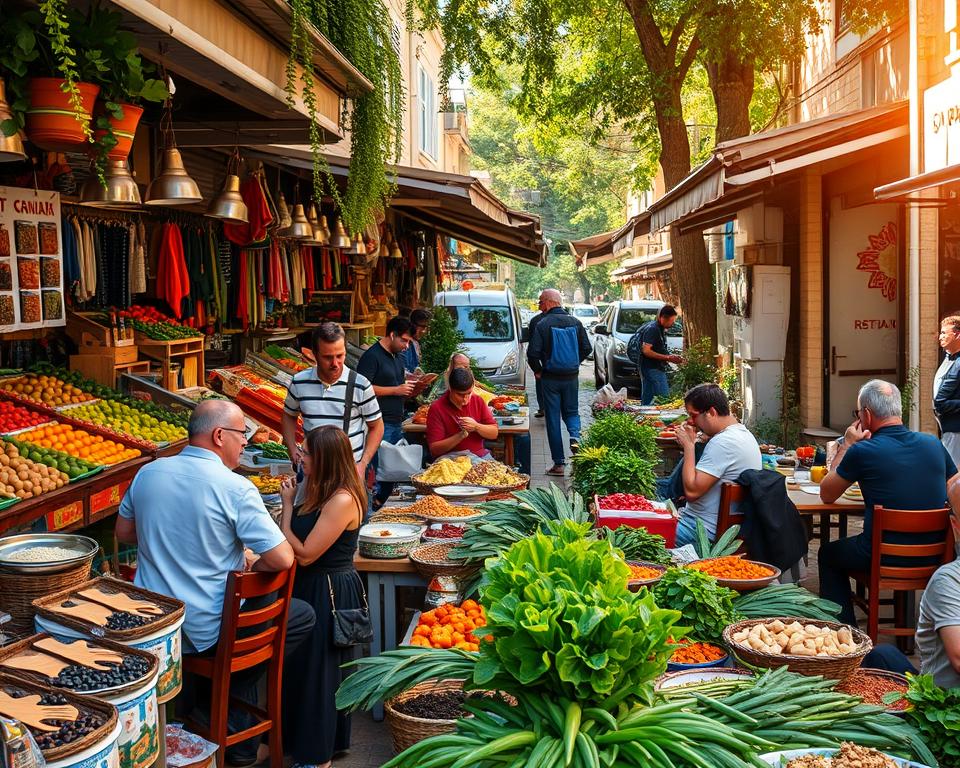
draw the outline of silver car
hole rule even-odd
[[[615,389],[626,388],[637,391],[640,387],[639,369],[627,356],[627,346],[631,336],[644,324],[655,319],[664,302],[655,300],[636,301],[617,301],[609,306],[594,329],[594,363],[595,381],[598,388],[609,382]],[[678,316],[676,324],[666,332],[668,350],[673,354],[682,354],[683,346],[682,322]]]

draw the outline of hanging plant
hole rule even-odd
[[[290,0],[292,12],[290,53],[286,71],[287,102],[293,107],[300,92],[310,120],[310,140],[313,163],[314,196],[318,199],[325,193],[333,197],[340,208],[345,225],[351,233],[360,232],[373,222],[393,192],[394,182],[387,176],[386,164],[398,162],[401,153],[404,102],[403,75],[398,54],[392,43],[392,23],[386,5],[380,0]],[[374,86],[372,91],[354,95],[342,118],[351,135],[351,154],[346,193],[342,196],[324,158],[321,130],[317,122],[317,105],[313,88],[316,81],[313,63],[315,49],[311,35],[311,26],[327,37]]]
[[[76,119],[80,122],[88,141],[93,141],[93,132],[84,108],[80,91],[77,85],[81,78],[76,58],[77,54],[71,43],[70,22],[67,16],[67,0],[42,0],[39,7],[47,33],[50,50],[56,62],[56,67],[63,80],[61,88],[67,94]],[[103,63],[99,60],[98,51],[84,52],[87,62],[95,69],[101,69]]]

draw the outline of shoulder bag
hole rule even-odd
[[[373,630],[366,593],[359,575],[354,571],[353,573],[360,582],[360,589],[364,604],[363,608],[337,610],[335,602],[335,597],[331,579],[329,573],[327,577],[330,596],[333,634],[333,642],[336,647],[346,648],[370,643],[373,639]]]

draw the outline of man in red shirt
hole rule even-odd
[[[450,374],[448,391],[430,406],[427,418],[426,438],[431,455],[436,459],[447,453],[469,451],[478,456],[485,456],[489,454],[484,445],[484,440],[497,439],[498,427],[490,408],[478,397],[473,397],[474,377],[470,369],[456,368]]]

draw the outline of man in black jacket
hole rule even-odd
[[[579,446],[580,426],[578,395],[578,381],[580,364],[590,355],[591,347],[588,336],[580,321],[568,314],[561,306],[562,298],[558,290],[546,289],[540,295],[541,318],[536,325],[527,350],[528,362],[540,384],[543,400],[539,403],[545,415],[548,440],[554,465],[545,474],[563,477],[565,460],[560,423],[561,417],[569,433],[571,451],[576,452]]]
[[[544,315],[542,299],[540,299],[538,306],[539,312],[529,321],[527,335],[528,345],[535,333],[536,327]],[[534,417],[541,418],[544,416],[543,407],[543,402],[542,385],[540,377],[536,377],[535,388],[537,407]]]
[[[956,465],[960,460],[960,316],[952,315],[943,319],[938,340],[946,355],[934,378],[934,411],[940,426],[942,443]]]

